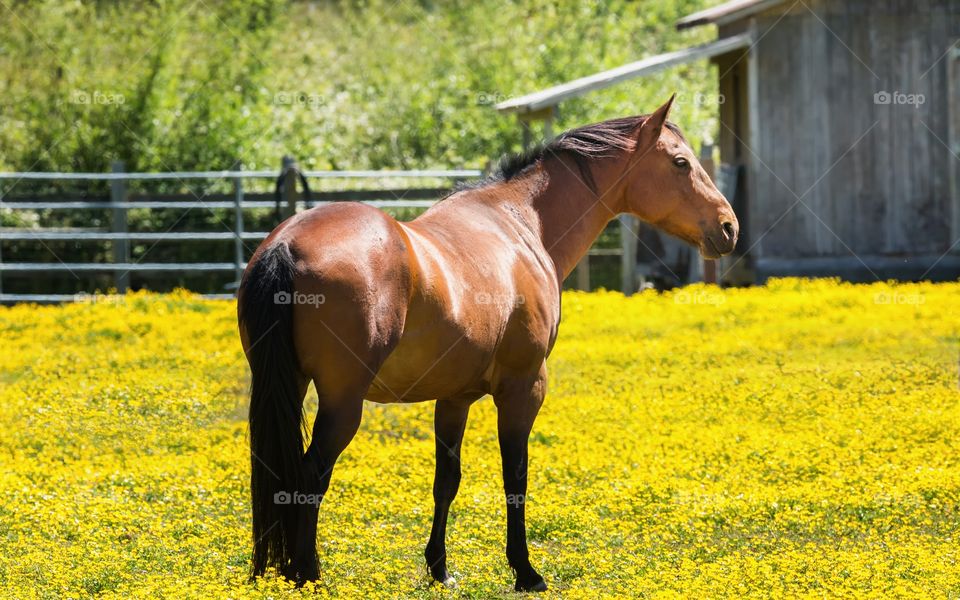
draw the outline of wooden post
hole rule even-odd
[[[620,216],[619,219],[621,242],[621,290],[623,294],[629,296],[636,292],[636,273],[637,235],[636,218],[626,214]]]
[[[532,137],[530,129],[530,122],[522,117],[518,117],[518,121],[520,125],[521,129],[522,137],[522,150],[526,151],[531,147],[532,143]]]
[[[960,151],[960,48],[952,47],[948,54],[948,58],[946,62],[947,80],[947,96],[951,101],[947,103],[948,107],[948,135],[947,140],[949,152],[956,156]],[[951,240],[960,240],[960,161],[950,160],[949,177],[950,192],[952,201],[952,209]],[[960,253],[960,249],[956,244],[953,248],[955,253]]]
[[[282,206],[282,219],[288,218],[296,213],[297,192],[297,163],[293,157],[287,155],[282,158],[282,173],[284,174]]]
[[[3,293],[3,272],[0,268],[0,295],[4,294]],[[4,190],[0,189],[0,214],[2,214],[3,200],[3,191]],[[0,265],[4,264],[3,263],[2,246],[2,238],[0,238]]]
[[[238,286],[243,274],[244,246],[242,236],[244,232],[244,219],[242,202],[244,198],[243,180],[240,176],[233,179],[234,193],[234,206],[235,228],[234,251],[235,275]],[[242,164],[239,169],[242,170]]]
[[[731,256],[737,267],[734,273],[730,273],[734,266],[729,266],[723,271],[726,277],[738,284],[743,281],[756,282],[756,270],[753,265],[753,259],[762,254],[762,247],[758,244],[755,248],[751,243],[752,233],[749,226],[750,214],[754,202],[758,202],[757,189],[761,168],[765,168],[751,151],[742,154],[745,162],[743,178],[737,180],[738,195],[743,194],[742,198],[730,198],[732,202],[740,201],[747,214],[738,216],[746,219],[741,225],[739,243],[744,249]],[[746,148],[760,150],[761,144],[759,101],[760,95],[760,70],[757,51],[751,48],[747,50],[747,119]],[[750,32],[752,36],[758,35],[756,21],[751,21]]]
[[[575,268],[576,278],[576,289],[584,291],[590,291],[590,256],[588,251],[579,262]]]
[[[715,164],[713,158],[713,145],[708,143],[702,143],[700,154],[700,163],[712,181],[716,184],[715,169]],[[718,260],[702,259],[702,275],[704,283],[714,284],[718,283]]]
[[[524,113],[518,115],[518,121],[521,127],[523,149],[526,150],[532,147],[534,143],[532,130],[534,122],[542,121],[543,143],[549,142],[553,137],[553,123],[556,116],[556,106],[551,106],[532,112]]]
[[[547,141],[551,140],[554,136],[553,135],[553,125],[556,112],[555,111],[555,107],[550,109],[550,111],[544,119],[543,126],[543,130],[544,140]]]
[[[128,234],[127,207],[115,206],[112,210],[111,233]],[[114,239],[112,243],[114,263],[130,263],[130,256],[129,239]],[[112,179],[111,184],[111,203],[118,205],[127,201],[127,182],[123,179]],[[129,271],[115,271],[114,282],[118,293],[123,294],[129,289]],[[121,173],[125,171],[123,161],[114,161],[111,166],[112,172]]]

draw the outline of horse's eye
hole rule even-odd
[[[673,159],[673,163],[676,167],[681,169],[685,169],[689,167],[689,163],[687,159],[681,156],[679,156]]]

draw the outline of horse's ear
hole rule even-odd
[[[653,146],[659,138],[663,127],[667,120],[668,114],[677,94],[674,93],[667,102],[662,105],[653,113],[646,118],[639,129],[636,149],[642,152]]]

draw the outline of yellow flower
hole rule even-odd
[[[531,557],[558,598],[812,597],[947,597],[959,594],[960,396],[957,386],[960,284],[845,284],[831,280],[781,279],[759,288],[727,289],[698,285],[662,294],[566,293],[559,341],[550,362],[550,392],[531,436],[528,523]],[[481,597],[510,595],[513,579],[503,554],[505,526],[494,408],[487,398],[472,408],[463,454],[463,481],[448,528],[448,563],[460,586],[450,592],[430,583],[422,558],[432,512],[432,405],[366,406],[362,429],[339,463],[318,521],[322,580],[299,591],[274,576],[247,583],[250,550],[246,408],[247,370],[236,333],[235,304],[177,292],[165,295],[141,293],[58,307],[20,306],[0,309],[0,598],[46,598],[102,596],[120,598]]]

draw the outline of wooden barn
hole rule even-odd
[[[781,275],[838,276],[857,281],[884,279],[957,279],[960,269],[960,0],[734,0],[680,19],[678,29],[715,25],[718,40],[701,46],[649,58],[502,103],[497,109],[518,115],[525,126],[542,119],[549,125],[560,101],[692,60],[709,60],[718,66],[719,157],[726,180],[723,186],[742,221],[740,256],[724,260],[719,272],[729,283],[747,283]]]

